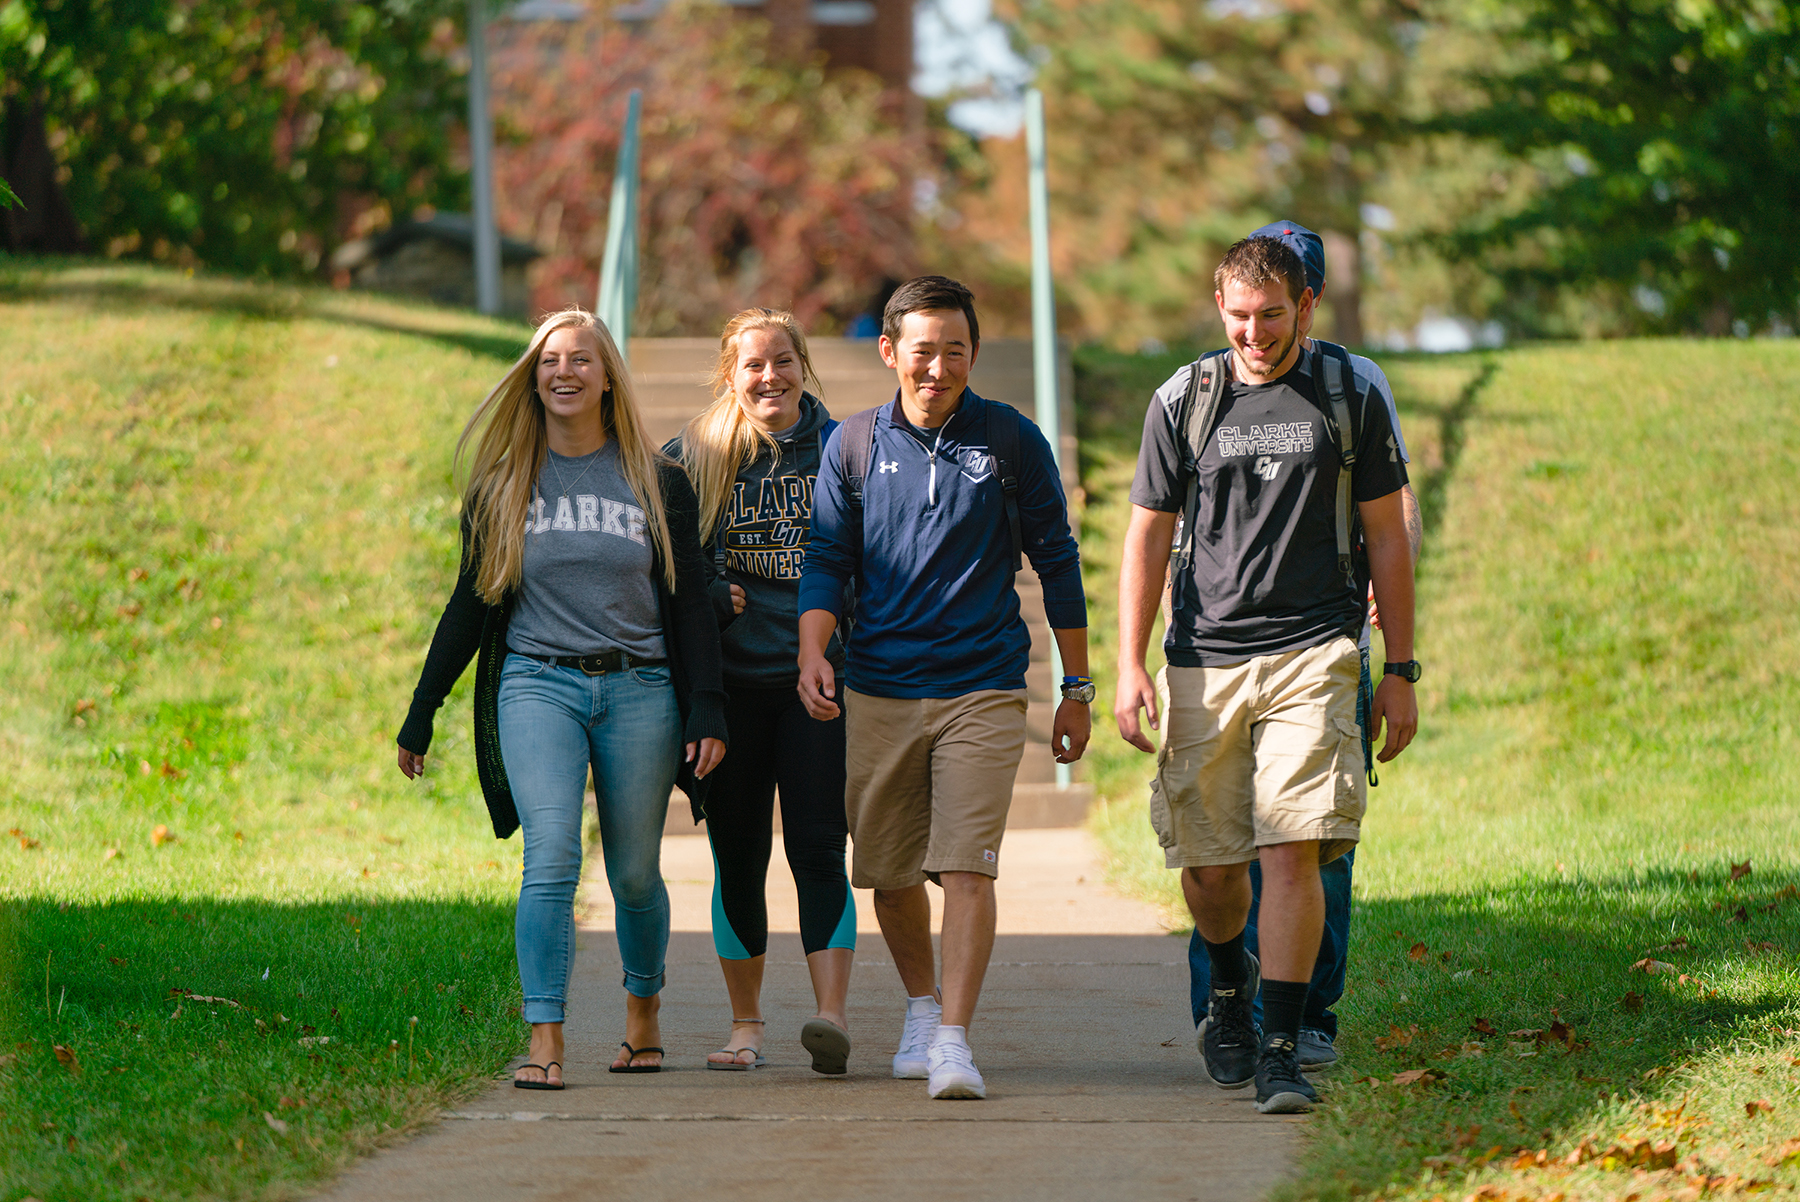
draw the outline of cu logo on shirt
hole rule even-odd
[[[1272,482],[1280,470],[1281,466],[1280,462],[1274,460],[1269,456],[1260,456],[1253,465],[1253,472],[1266,481]]]

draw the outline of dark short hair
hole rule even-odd
[[[1247,287],[1261,287],[1278,280],[1283,283],[1291,299],[1297,303],[1307,284],[1304,264],[1296,252],[1280,239],[1268,236],[1251,236],[1231,245],[1214,273],[1215,290],[1222,293],[1224,283],[1229,280]]]
[[[1326,259],[1322,237],[1296,222],[1284,219],[1261,227],[1251,232],[1248,237],[1270,236],[1278,239],[1295,251],[1304,265],[1307,283],[1317,295],[1323,291],[1326,278]]]
[[[914,278],[900,285],[886,302],[883,316],[882,333],[892,342],[898,341],[904,316],[915,312],[960,310],[967,319],[973,346],[978,346],[980,340],[979,327],[972,294],[968,288],[958,281],[940,275],[928,275]]]

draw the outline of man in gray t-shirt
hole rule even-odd
[[[611,440],[590,455],[570,459],[547,450],[527,521],[522,580],[507,634],[508,649],[531,656],[577,656],[618,649],[636,660],[660,660],[667,656],[653,578],[654,556],[648,540],[646,516],[619,468],[617,442]]]

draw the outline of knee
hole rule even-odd
[[[1278,888],[1317,887],[1320,882],[1320,869],[1318,861],[1318,845],[1315,841],[1268,846],[1260,850],[1265,887],[1273,885]]]
[[[1189,867],[1182,870],[1190,882],[1203,896],[1220,896],[1243,890],[1247,885],[1249,874],[1247,864]]]
[[[971,901],[994,897],[995,879],[982,874],[970,872],[945,872],[940,874],[940,882],[947,903],[954,899],[958,901]]]

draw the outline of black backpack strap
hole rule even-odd
[[[1361,424],[1352,422],[1350,396],[1354,388],[1354,371],[1346,349],[1335,344],[1314,340],[1316,380],[1321,386],[1323,400],[1339,450],[1339,469],[1336,493],[1336,540],[1338,569],[1352,592],[1361,594],[1355,562],[1355,550],[1359,535],[1359,522],[1353,494],[1353,475]]]
[[[1018,495],[1019,487],[1018,474],[1020,458],[1020,429],[1021,415],[1011,405],[989,400],[986,418],[986,435],[988,450],[996,462],[996,472],[1001,484],[1010,539],[1012,569],[1016,574],[1023,568],[1023,540]]]
[[[840,449],[840,466],[847,485],[849,502],[860,509],[863,503],[864,485],[873,453],[875,425],[882,406],[878,405],[851,415],[842,422],[839,435]]]
[[[1176,417],[1176,427],[1192,457],[1195,469],[1189,480],[1173,559],[1174,571],[1181,572],[1191,567],[1200,488],[1199,463],[1210,437],[1224,389],[1228,351],[1217,351],[1202,356],[1191,365],[1188,385]]]

